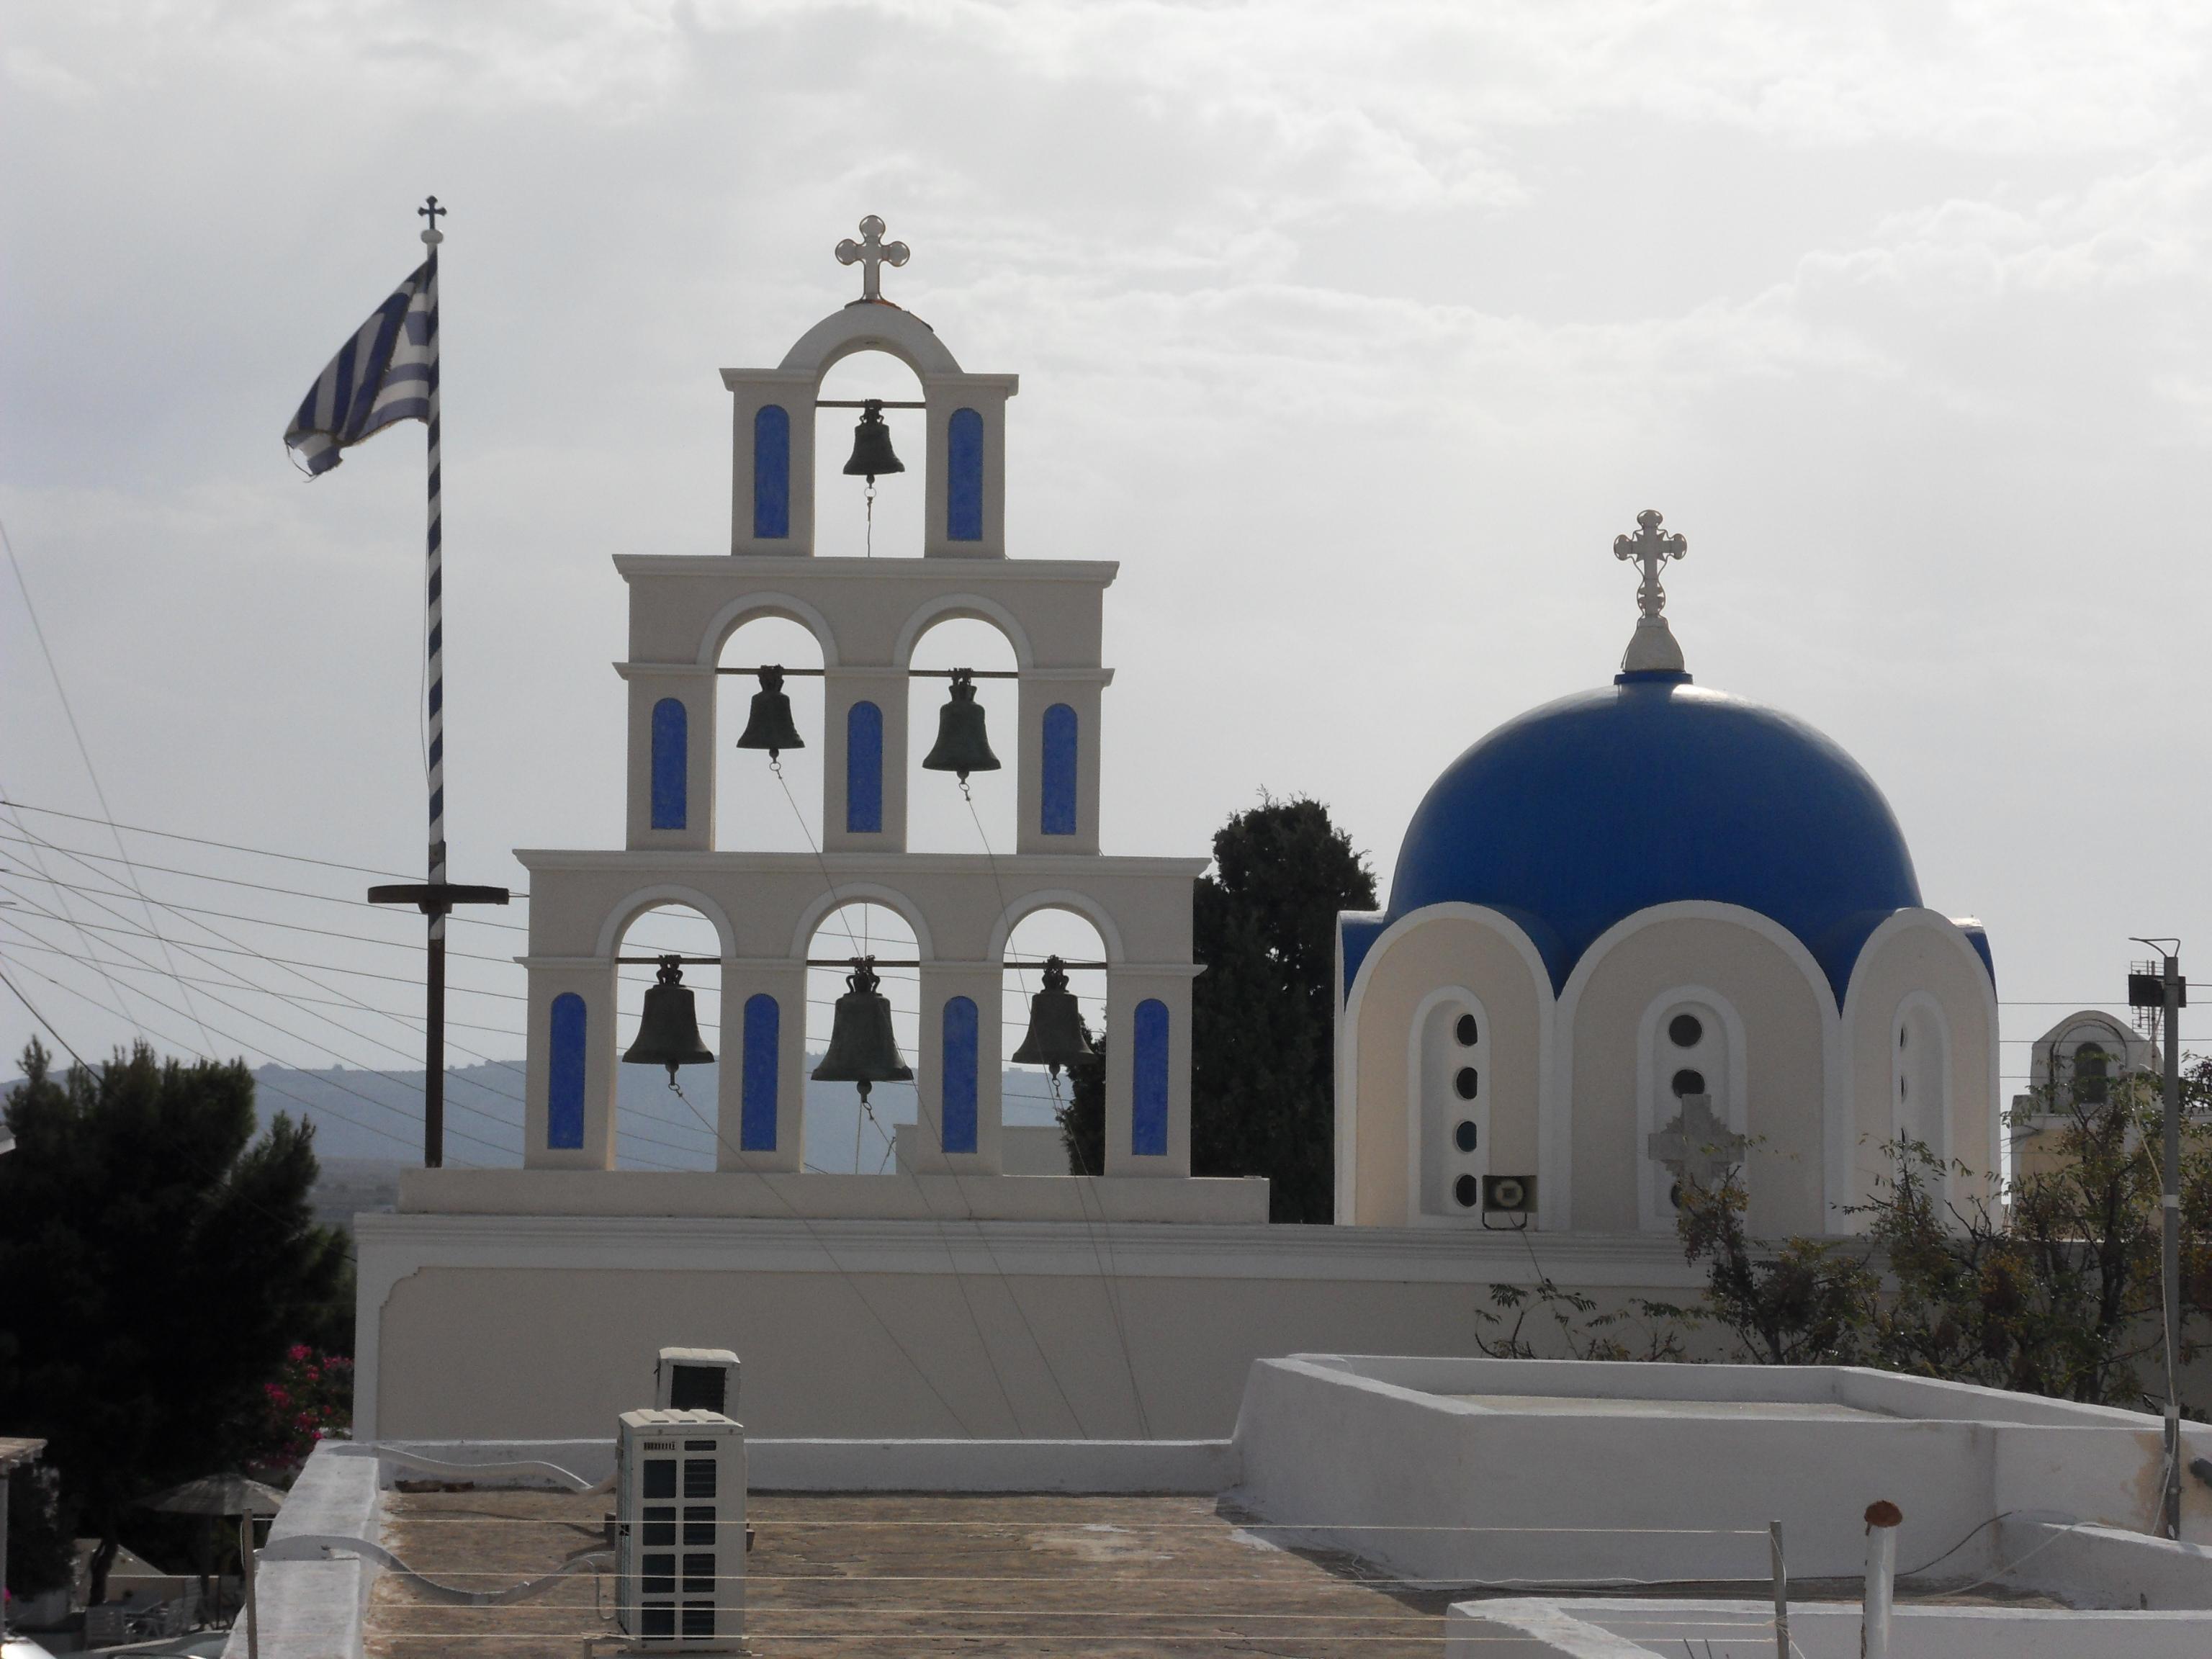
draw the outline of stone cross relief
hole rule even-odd
[[[1687,1181],[1709,1190],[1743,1160],[1747,1138],[1732,1131],[1714,1114],[1711,1095],[1698,1092],[1679,1097],[1679,1113],[1668,1128],[1648,1136],[1648,1154],[1671,1171],[1678,1181]]]
[[[1638,514],[1638,532],[1634,537],[1619,535],[1613,546],[1617,560],[1639,562],[1644,573],[1638,593],[1640,616],[1646,618],[1660,618],[1665,606],[1665,596],[1659,573],[1668,560],[1680,560],[1686,556],[1686,538],[1680,533],[1665,533],[1660,529],[1664,516],[1656,510],[1646,509]]]
[[[841,264],[863,264],[863,301],[880,301],[880,267],[884,264],[902,268],[910,258],[910,249],[902,241],[884,242],[881,239],[886,225],[882,219],[871,214],[859,222],[863,239],[858,242],[848,238],[839,241],[834,252]]]

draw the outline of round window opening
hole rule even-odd
[[[1479,1139],[1479,1127],[1473,1120],[1463,1120],[1458,1123],[1455,1133],[1455,1141],[1459,1152],[1471,1153],[1477,1150]]]
[[[1455,1079],[1455,1088],[1460,1097],[1466,1100],[1474,1100],[1479,1092],[1479,1077],[1475,1068],[1469,1066],[1459,1069]]]
[[[1701,1073],[1693,1069],[1685,1068],[1676,1072],[1669,1082],[1673,1095],[1678,1097],[1706,1093],[1706,1080]]]
[[[1458,1018],[1455,1029],[1457,1041],[1462,1046],[1474,1047],[1479,1040],[1479,1028],[1475,1017],[1471,1014],[1463,1014]]]
[[[1704,1024],[1694,1014],[1682,1013],[1675,1016],[1668,1024],[1668,1036],[1675,1047],[1686,1048],[1693,1048],[1703,1040]]]
[[[1473,1208],[1478,1204],[1480,1198],[1480,1185],[1473,1175],[1461,1175],[1454,1184],[1454,1195],[1458,1204],[1463,1208]]]

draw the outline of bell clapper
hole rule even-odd
[[[872,510],[876,492],[874,478],[872,474],[867,480],[866,493],[866,523],[865,556],[872,558]]]

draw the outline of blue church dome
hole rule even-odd
[[[1613,684],[1540,706],[1494,730],[1461,755],[1431,788],[1410,824],[1392,884],[1390,919],[1448,901],[1486,905],[1508,915],[1527,931],[1543,955],[1557,992],[1587,949],[1613,925],[1648,907],[1687,899],[1726,902],[1764,914],[1802,940],[1826,972],[1839,1005],[1860,948],[1886,915],[1922,902],[1911,857],[1897,819],[1872,777],[1831,739],[1790,715],[1691,684],[1685,673],[1625,673]]]

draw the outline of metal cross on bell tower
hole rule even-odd
[[[1638,531],[1635,536],[1620,535],[1614,539],[1613,550],[1617,560],[1638,562],[1643,572],[1638,592],[1639,620],[1622,665],[1624,672],[1683,672],[1684,659],[1664,617],[1665,592],[1659,575],[1668,561],[1685,558],[1688,544],[1683,534],[1662,532],[1663,514],[1648,508],[1638,514]]]
[[[863,239],[858,243],[849,238],[840,240],[834,252],[841,264],[860,264],[863,267],[863,301],[880,301],[880,266],[884,264],[902,268],[910,257],[910,249],[902,241],[884,242],[881,239],[886,226],[882,219],[871,214],[859,222]]]

